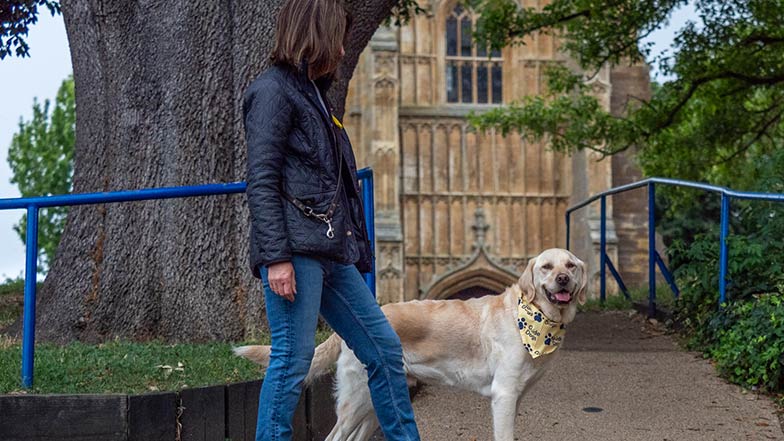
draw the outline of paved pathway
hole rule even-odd
[[[568,331],[561,356],[540,381],[525,397],[517,419],[516,440],[603,440],[784,440],[784,435],[774,405],[769,399],[747,393],[717,377],[714,368],[697,354],[681,351],[673,339],[632,312],[605,312],[601,313],[581,313]],[[423,386],[415,398],[414,406],[423,441],[492,441],[489,401],[476,395],[443,387]],[[582,409],[589,407],[601,408],[601,412],[589,413]]]

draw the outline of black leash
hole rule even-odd
[[[316,213],[311,207],[284,191],[280,191],[286,199],[301,211],[307,217],[312,217],[322,221],[328,225],[328,229],[326,233],[327,238],[331,239],[334,238],[334,230],[332,226],[332,217],[338,206],[339,193],[341,189],[342,181],[343,160],[342,153],[337,141],[337,137],[334,132],[334,127],[330,126],[328,128],[332,136],[333,142],[338,160],[338,169],[339,169],[336,189],[332,199],[331,203],[326,212],[322,213]]]

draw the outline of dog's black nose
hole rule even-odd
[[[566,274],[562,273],[557,275],[556,280],[556,281],[559,285],[563,286],[569,283],[569,276]]]

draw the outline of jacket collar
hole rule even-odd
[[[300,86],[305,86],[310,90],[310,80],[308,74],[308,61],[304,58],[297,69],[293,69],[296,77]],[[322,95],[325,95],[330,88],[334,80],[334,75],[324,75],[314,80],[315,83]]]
[[[322,76],[314,81],[320,92],[329,113],[324,112],[318,97],[315,92],[308,76],[308,61],[303,59],[298,68],[291,66],[286,67],[289,73],[294,79],[296,86],[301,93],[308,99],[322,117],[325,123],[329,128],[333,124],[332,119],[332,109],[330,104],[327,99],[326,93],[329,89],[333,81],[333,77],[329,75]]]

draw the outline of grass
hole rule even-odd
[[[627,300],[620,291],[615,295],[608,295],[603,304],[598,298],[596,299],[589,299],[586,304],[579,307],[580,311],[626,310],[633,309],[632,302],[648,304],[648,286],[637,288],[629,289],[629,292],[631,300]],[[676,301],[668,285],[657,285],[657,307],[671,311],[676,306]]]
[[[117,340],[95,345],[73,342],[63,346],[45,343],[37,343],[35,352],[34,387],[29,390],[22,390],[20,383],[21,355],[21,341],[0,335],[0,394],[17,393],[125,393],[134,394],[156,391],[174,391],[188,388],[260,379],[264,374],[255,363],[233,355],[232,347],[248,344],[269,344],[269,335],[257,332],[252,341],[240,342],[215,342],[200,344],[171,344],[159,341],[139,343]],[[0,285],[0,329],[14,322],[21,315],[22,307],[19,301],[24,292],[24,280],[20,279],[8,279]],[[324,341],[332,332],[328,329],[319,329],[316,336],[316,343]]]
[[[632,309],[632,303],[622,295],[615,295],[607,297],[603,304],[599,299],[588,299],[586,303],[578,306],[578,311],[585,312],[592,312],[610,310],[627,310]]]
[[[674,296],[669,285],[656,285],[656,303],[657,307],[671,311],[675,308],[677,301]],[[643,287],[634,288],[629,290],[631,299],[636,302],[647,304],[648,302],[648,293],[649,293],[647,285]]]
[[[63,346],[48,344],[36,344],[34,388],[28,391],[34,393],[141,393],[153,391],[171,391],[185,388],[229,383],[257,379],[262,376],[258,366],[244,359],[234,356],[231,350],[234,345],[227,343],[169,345],[161,342],[137,343],[115,341],[98,345],[89,345],[76,342]],[[0,393],[10,393],[21,392],[20,383],[21,349],[19,342],[6,341],[0,345]]]
[[[258,341],[238,343],[216,342],[201,344],[170,344],[159,342],[133,343],[118,340],[96,345],[74,342],[64,346],[44,343],[36,345],[34,387],[25,393],[122,393],[135,394],[157,391],[174,391],[186,388],[230,383],[260,379],[263,373],[257,365],[233,354],[232,348],[245,344],[269,344],[269,336],[262,336]],[[19,341],[0,337],[0,393],[20,393],[25,392],[20,386],[21,346]],[[322,330],[317,333],[315,341],[320,342],[329,337],[330,331]]]

